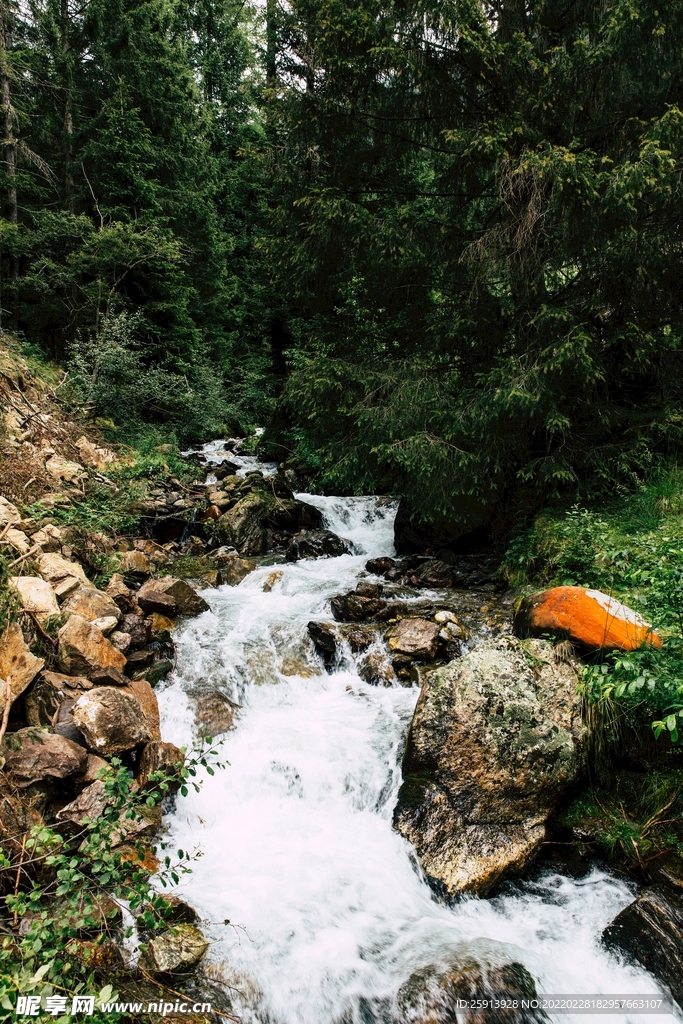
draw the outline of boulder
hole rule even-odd
[[[145,744],[141,751],[137,767],[136,780],[140,790],[147,789],[152,785],[151,776],[158,772],[162,772],[166,778],[165,783],[167,787],[164,792],[169,794],[176,792],[180,787],[182,780],[180,773],[185,761],[185,755],[181,750],[171,743],[156,739]]]
[[[308,632],[317,651],[322,654],[325,661],[329,661],[336,652],[338,640],[335,630],[330,624],[322,622],[310,621],[307,626]]]
[[[0,637],[0,708],[4,708],[6,697],[6,684],[9,680],[10,686],[12,703],[30,684],[45,664],[44,659],[37,657],[31,653],[24,639],[19,623],[11,623]]]
[[[56,589],[58,585],[74,579],[92,587],[82,567],[79,563],[69,561],[55,552],[46,552],[39,557],[38,562],[40,575]]]
[[[124,619],[120,626],[121,631],[124,632],[130,636],[130,642],[129,646],[133,650],[144,648],[150,640],[151,625],[148,619],[143,618],[142,614],[131,613],[125,615]]]
[[[453,584],[453,567],[437,559],[430,559],[425,561],[420,565],[406,574],[405,581],[408,585],[417,588],[450,588]]]
[[[90,680],[93,685],[100,686],[108,685],[121,686],[127,686],[129,681],[122,671],[113,665],[109,665],[102,668],[96,669],[91,673]]]
[[[89,750],[101,756],[111,757],[134,749],[150,739],[150,733],[143,710],[137,697],[132,692],[123,692],[122,688],[106,687],[95,687],[79,698],[74,707],[74,722],[84,737]]]
[[[392,665],[379,653],[375,652],[371,652],[359,660],[357,667],[358,675],[366,682],[372,685],[391,686],[397,680]]]
[[[140,551],[134,550],[123,552],[120,556],[120,571],[124,578],[130,578],[134,580],[146,579],[153,574],[153,565],[147,555]]]
[[[158,700],[148,680],[144,679],[133,679],[128,681],[127,686],[120,691],[126,693],[135,698],[142,709],[148,733],[149,740],[161,740],[160,715]]]
[[[399,621],[388,633],[388,644],[391,651],[400,654],[405,654],[417,659],[431,660],[436,656],[438,645],[440,628],[439,624],[422,618],[407,618]]]
[[[90,681],[82,677],[74,677],[47,671],[43,671],[25,698],[26,719],[29,725],[36,728],[46,728],[51,727],[63,701],[67,699],[76,700],[85,689],[91,688]]]
[[[365,563],[365,567],[366,571],[374,575],[382,575],[394,568],[395,562],[391,557],[385,556],[371,559]]]
[[[118,624],[118,618],[112,615],[113,616],[104,616],[93,620],[91,625],[100,630],[104,636],[108,636],[112,634]]]
[[[25,533],[20,530],[12,528],[7,531],[4,535],[3,540],[11,545],[19,555],[27,554],[30,550],[32,545]]]
[[[66,738],[81,746],[85,746],[84,738],[74,723],[73,712],[76,700],[72,697],[66,697],[60,704],[53,720],[53,732]],[[77,699],[80,694],[76,695]]]
[[[515,962],[501,966],[478,961],[470,957],[462,963],[447,967],[431,967],[415,972],[399,991],[397,1001],[402,1024],[486,1024],[539,1024],[549,1019],[543,1010],[522,1008],[522,1000],[536,1000],[537,992],[533,978],[521,963]],[[476,1000],[491,1000],[495,1005],[480,1008],[476,1006]],[[503,1004],[500,1009],[495,1006],[498,1001]]]
[[[68,460],[56,454],[48,458],[45,465],[46,470],[56,483],[63,480],[66,482],[77,482],[87,474],[83,466],[78,463]]]
[[[331,599],[331,609],[333,617],[338,621],[347,622],[359,622],[379,614],[387,608],[387,602],[381,599],[366,597],[353,592],[346,595],[339,595]]]
[[[129,634],[122,632],[118,630],[114,630],[109,636],[109,640],[115,648],[123,654],[126,655],[131,646],[131,638]]]
[[[144,965],[154,973],[167,973],[181,970],[185,971],[197,965],[202,959],[210,945],[200,930],[191,924],[177,924],[157,936],[148,943],[143,956]]]
[[[208,603],[184,580],[168,576],[162,578],[149,581],[141,587],[137,594],[137,599],[140,607],[144,608],[142,601],[152,593],[162,594],[173,600],[178,613],[184,615],[197,615],[210,609]],[[173,617],[176,613],[171,611],[171,606],[166,604],[166,611],[160,606],[151,610]]]
[[[22,789],[34,783],[47,779],[62,779],[84,770],[87,762],[87,753],[85,748],[60,735],[42,730],[28,727],[6,735],[1,749],[5,759],[5,770],[11,773],[17,786]]]
[[[286,561],[294,561],[313,558],[334,557],[349,553],[352,549],[350,543],[328,530],[308,530],[295,534],[290,541],[286,550]]]
[[[137,597],[138,605],[146,615],[157,613],[172,619],[176,617],[177,611],[175,599],[169,595],[153,589],[151,589],[143,593],[138,593]]]
[[[97,619],[114,617],[116,624],[122,617],[122,613],[109,595],[96,589],[91,585],[79,587],[71,592],[62,605],[61,611],[65,618],[75,614],[92,623]]]
[[[642,890],[634,902],[627,906],[603,932],[602,941],[610,948],[621,950],[632,956],[669,988],[673,996],[679,1004],[683,1002],[683,899],[680,894],[658,886]]]
[[[305,530],[317,531],[322,523],[322,512],[311,504],[295,499],[279,498],[269,509],[266,517],[268,525],[277,531],[294,532]]]
[[[129,613],[133,607],[134,592],[127,586],[121,574],[115,573],[111,577],[106,589],[106,593],[124,614]]]
[[[573,586],[562,586],[539,592],[523,598],[514,618],[514,631],[521,636],[539,636],[543,634],[569,639],[588,651],[604,650],[609,651],[619,650],[630,651],[646,646],[662,647],[661,640],[652,627],[636,612],[600,591]]]
[[[113,452],[106,448],[96,446],[83,435],[80,439],[75,442],[75,446],[78,450],[82,461],[85,465],[91,468],[100,470],[105,468],[115,457]]]
[[[248,575],[256,569],[256,563],[247,559],[244,559],[235,553],[227,556],[223,556],[222,560],[219,562],[222,582],[230,586],[237,586]]]
[[[58,632],[58,650],[60,667],[66,674],[90,676],[93,671],[111,666],[122,670],[126,663],[126,657],[112,645],[95,626],[77,614],[72,614],[68,621]]]
[[[202,694],[197,697],[195,707],[195,720],[198,737],[203,738],[214,738],[224,733],[233,727],[235,714],[240,707],[219,691],[215,691]]]
[[[10,577],[10,586],[18,595],[24,608],[33,611],[40,622],[44,622],[51,617],[60,615],[60,611],[54,591],[48,582],[39,577],[29,576],[22,577]]]
[[[51,524],[47,525],[31,534],[31,540],[32,545],[38,544],[43,552],[57,552],[61,549],[62,537],[61,532],[58,528]]]
[[[266,542],[265,521],[268,510],[268,506],[263,496],[254,491],[243,497],[229,510],[223,514],[218,522],[218,526],[224,535],[238,550],[241,555],[257,555],[263,553],[266,549]]]
[[[585,768],[587,732],[582,722],[576,670],[573,662],[555,658],[552,644],[539,640],[521,642],[513,637],[501,637],[484,642],[462,658],[426,675],[411,725],[403,766],[404,779],[394,816],[395,827],[414,845],[426,874],[437,890],[450,897],[464,891],[488,894],[503,877],[523,869],[539,849],[545,837],[547,820]]]
[[[8,523],[17,524],[21,522],[22,518],[21,514],[15,505],[10,502],[4,497],[0,495],[0,527],[4,528]]]
[[[107,794],[105,784],[102,780],[96,780],[82,790],[78,797],[58,811],[55,817],[59,825],[68,823],[81,828],[88,821],[93,822],[99,818],[105,808],[113,802],[112,797]]]

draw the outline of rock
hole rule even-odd
[[[4,535],[3,540],[9,543],[19,555],[27,554],[30,550],[32,545],[25,533],[20,530],[12,528],[7,531]]]
[[[66,596],[79,586],[81,582],[79,578],[73,577],[68,577],[52,585],[56,596],[59,600],[60,599]]]
[[[221,576],[223,583],[232,586],[237,586],[248,575],[256,569],[256,564],[252,561],[242,558],[235,553],[223,557],[219,563],[221,567]]]
[[[365,567],[366,571],[374,575],[383,575],[394,567],[395,563],[393,559],[387,556],[382,556],[382,557],[371,559],[365,563]]]
[[[173,619],[177,613],[177,609],[175,599],[169,595],[155,590],[151,589],[144,593],[138,593],[137,598],[138,604],[145,614],[158,613]]]
[[[31,541],[32,545],[38,544],[44,552],[58,552],[61,548],[62,537],[61,532],[58,528],[51,524],[47,525],[31,534]]]
[[[75,699],[67,696],[60,704],[57,712],[53,720],[53,731],[57,734],[62,736],[81,746],[85,746],[85,742],[82,735],[75,725],[73,717],[73,709],[75,705]]]
[[[327,623],[322,622],[310,621],[307,626],[308,633],[312,640],[315,647],[323,656],[325,661],[329,661],[336,652],[337,648],[337,636],[333,627]]]
[[[111,765],[107,761],[100,757],[88,752],[86,766],[84,772],[78,776],[78,784],[84,787],[89,785],[100,778],[100,774],[103,770],[109,772],[113,770]]]
[[[156,639],[170,640],[170,634],[176,625],[175,620],[159,613],[153,613],[148,617],[148,621],[150,628],[151,636]]]
[[[84,770],[86,765],[87,755],[85,748],[60,735],[29,727],[10,734],[6,734],[2,746],[2,752],[5,758],[5,770],[11,773],[18,788],[22,789],[34,783],[47,779],[62,779]]]
[[[96,589],[91,585],[86,586],[80,586],[71,593],[63,604],[61,610],[65,618],[75,614],[90,622],[103,618],[114,618],[115,626],[122,617],[121,611],[109,595]]]
[[[163,899],[166,905],[162,912],[165,921],[172,924],[194,924],[199,922],[199,917],[196,910],[179,897],[172,893],[163,893]]]
[[[66,699],[76,700],[85,689],[91,688],[90,682],[83,677],[73,677],[51,672],[44,671],[36,681],[27,695],[25,701],[26,718],[29,725],[36,728],[48,728],[52,726],[61,704]]]
[[[263,553],[266,549],[265,521],[268,509],[267,504],[263,497],[256,492],[252,492],[240,499],[231,509],[224,513],[218,521],[218,525],[222,533],[238,550],[241,555],[257,555]]]
[[[106,807],[113,803],[113,798],[107,795],[105,784],[102,780],[96,780],[84,789],[75,800],[63,807],[56,815],[56,821],[61,825],[68,823],[78,827],[82,826],[88,821],[93,822],[99,818]]]
[[[448,610],[439,610],[434,616],[434,621],[443,626],[447,623],[458,623],[456,615],[452,612]]]
[[[161,659],[154,662],[146,671],[145,675],[147,680],[153,688],[159,682],[165,678],[174,668],[173,662],[167,659]]]
[[[416,618],[407,618],[399,621],[388,633],[388,644],[391,651],[410,656],[414,658],[430,660],[436,656],[439,637],[439,625],[426,619]]]
[[[161,740],[160,716],[158,700],[148,680],[143,678],[128,680],[128,684],[121,692],[135,698],[142,709],[148,733],[149,740]]]
[[[142,552],[157,566],[163,565],[169,561],[169,553],[164,547],[153,540],[148,538],[134,540],[133,544],[133,548]]]
[[[392,665],[379,653],[373,652],[360,659],[357,666],[358,675],[366,682],[372,685],[391,686],[396,680]]]
[[[22,631],[18,623],[11,623],[0,637],[0,708],[4,709],[6,697],[6,684],[9,680],[11,693],[11,704],[25,690],[44,666],[44,659],[37,657],[31,653],[24,639]]]
[[[197,733],[200,738],[215,738],[233,727],[235,713],[240,707],[219,691],[214,691],[199,695],[196,700],[195,711],[195,721],[197,728]]]
[[[337,621],[348,622],[354,621],[359,622],[377,615],[386,609],[388,602],[378,599],[370,598],[354,593],[339,595],[331,599],[331,609],[333,616]]]
[[[131,638],[129,634],[116,630],[115,630],[109,635],[109,639],[113,646],[123,654],[126,655],[131,645]]]
[[[100,631],[89,622],[77,614],[72,614],[68,621],[58,632],[59,644],[58,650],[60,667],[65,673],[73,675],[81,674],[88,676],[95,670],[112,666],[121,670],[126,665],[126,658],[104,637]]]
[[[5,498],[0,495],[0,527],[4,527],[7,523],[18,524],[22,521],[22,517],[17,507]]]
[[[573,586],[562,586],[539,592],[523,598],[514,619],[514,631],[521,636],[538,636],[542,634],[551,634],[561,638],[567,638],[588,650],[618,650],[631,651],[647,645],[662,647],[661,639],[640,615],[602,592]]]
[[[303,559],[326,557],[335,557],[351,552],[351,546],[349,542],[344,540],[330,531],[324,530],[310,530],[295,534],[290,541],[286,550],[286,561],[295,561]]]
[[[40,622],[44,623],[48,619],[61,613],[54,591],[48,582],[39,577],[29,576],[22,577],[10,577],[10,584],[12,588],[18,595],[24,608],[33,611]]]
[[[623,910],[605,930],[602,937],[604,943],[609,947],[624,951],[634,957],[661,982],[668,987],[678,1003],[683,1002],[683,899],[680,894],[658,887],[649,887],[640,892],[636,900]]]
[[[113,452],[106,448],[97,447],[84,436],[75,442],[75,446],[78,450],[82,461],[85,465],[91,468],[100,470],[106,468],[109,463],[113,461],[115,457]]]
[[[379,633],[376,628],[359,626],[345,627],[341,626],[339,630],[342,639],[347,642],[354,653],[366,650],[374,642],[378,639]]]
[[[142,615],[130,614],[126,614],[121,625],[121,630],[130,636],[130,647],[134,650],[142,648],[146,646],[150,639],[151,627],[149,620],[143,618]]]
[[[546,821],[585,768],[586,730],[582,722],[575,666],[569,661],[555,661],[552,644],[538,640],[522,643],[511,636],[486,641],[462,658],[428,674],[418,701],[408,739],[403,768],[404,778],[394,816],[395,827],[414,845],[426,874],[438,890],[451,897],[466,890],[486,894],[509,873],[522,870],[536,853],[545,837]]]
[[[43,579],[49,581],[55,590],[57,585],[68,580],[75,579],[91,587],[90,583],[81,565],[77,563],[69,561],[58,554],[53,552],[47,552],[40,556],[38,560],[39,572]]]
[[[515,962],[500,966],[466,958],[462,964],[444,968],[431,967],[417,972],[399,990],[397,1001],[402,1024],[485,1024],[539,1024],[549,1019],[543,1010],[522,1008],[522,1000],[534,1000],[537,995],[534,980],[522,964]],[[490,999],[495,1005],[480,1009],[467,1003]],[[497,1001],[504,1004],[500,1010],[496,1008]]]
[[[131,612],[133,605],[134,593],[125,583],[122,574],[115,573],[111,577],[106,589],[106,593],[114,602],[121,611],[125,614]]]
[[[132,550],[120,554],[120,570],[124,578],[130,578],[135,580],[146,579],[153,574],[153,566],[150,560],[143,552]]]
[[[143,607],[142,601],[152,592],[164,595],[174,601],[178,613],[184,615],[197,615],[209,610],[209,604],[184,580],[169,576],[158,579],[151,580],[140,588],[137,595],[138,603]],[[152,610],[174,617],[175,612],[171,613],[170,606],[166,605],[166,611],[161,606]]]
[[[672,850],[648,861],[648,873],[655,882],[673,888],[679,895],[683,896],[683,858]]]
[[[269,510],[266,517],[268,525],[278,531],[293,532],[306,531],[318,531],[322,523],[322,512],[311,504],[294,499],[279,499]]]
[[[83,466],[78,463],[67,460],[56,454],[50,457],[46,462],[45,467],[48,473],[55,482],[63,481],[70,482],[77,482],[82,478],[87,475]]]
[[[362,581],[357,584],[355,592],[359,596],[375,599],[381,598],[383,590],[383,586],[378,584],[374,584],[366,581]]]
[[[165,782],[168,788],[163,791],[169,794],[179,790],[182,780],[180,772],[185,762],[185,756],[181,750],[171,743],[156,739],[145,744],[141,751],[136,776],[136,780],[141,791],[155,785],[151,780],[151,776],[158,772],[163,772],[166,778]]]
[[[209,943],[196,926],[189,924],[177,924],[162,933],[148,943],[143,957],[145,965],[154,973],[165,973],[186,970],[195,966],[201,961],[209,947]]]
[[[262,588],[264,593],[270,593],[282,577],[284,574],[282,570],[275,570],[269,574],[264,583]]]
[[[111,757],[134,749],[151,738],[143,710],[136,696],[119,688],[109,687],[96,687],[79,698],[74,707],[74,722],[83,735],[89,750],[101,756]]]
[[[105,636],[110,635],[115,629],[118,624],[118,619],[114,616],[103,616],[92,621],[92,625],[99,630]]]
[[[127,686],[129,681],[122,671],[113,665],[109,665],[95,670],[91,673],[90,680],[93,685],[102,686],[106,685]]]
[[[153,664],[155,659],[155,652],[150,649],[142,649],[129,655],[126,665],[126,672],[130,677],[135,673],[143,671]]]
[[[453,568],[449,565],[442,561],[429,559],[415,569],[406,574],[406,583],[415,588],[450,588],[453,583]]]

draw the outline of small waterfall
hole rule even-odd
[[[634,896],[628,884],[595,867],[581,879],[548,873],[534,883],[517,883],[493,899],[465,899],[450,908],[436,901],[407,842],[391,829],[391,817],[400,781],[400,759],[418,690],[397,685],[379,689],[363,682],[349,662],[327,675],[307,636],[306,625],[311,618],[330,619],[329,597],[355,586],[367,558],[392,553],[395,503],[386,499],[298,495],[322,510],[328,527],[353,542],[356,554],[278,566],[274,583],[272,565],[260,567],[237,586],[205,591],[212,609],[178,630],[178,666],[159,693],[165,738],[179,744],[191,743],[196,694],[219,692],[241,706],[234,729],[227,733],[222,753],[231,765],[206,781],[201,792],[178,800],[167,822],[172,842],[189,850],[199,844],[204,854],[181,889],[210,925],[212,973],[231,986],[235,1009],[247,1024],[398,1024],[390,1009],[399,987],[417,970],[464,954],[499,963],[522,961],[543,993],[655,993],[660,990],[650,975],[608,953],[599,942],[602,930]],[[645,1018],[627,1015],[615,1019],[634,1022]]]

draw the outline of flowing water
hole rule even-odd
[[[328,528],[353,541],[355,555],[260,567],[237,586],[204,591],[212,610],[185,624],[177,633],[177,669],[159,693],[164,738],[182,746],[193,740],[193,702],[201,692],[220,691],[242,707],[220,753],[230,766],[207,779],[201,791],[178,800],[166,821],[174,846],[204,851],[179,890],[199,910],[212,943],[210,970],[230,986],[234,1012],[249,1024],[369,1024],[395,1020],[389,1009],[397,991],[415,970],[469,954],[493,965],[522,961],[543,993],[657,993],[657,984],[647,973],[616,958],[599,945],[602,930],[634,896],[627,884],[596,868],[580,880],[548,872],[532,883],[519,883],[493,899],[466,899],[449,908],[437,902],[424,880],[409,844],[390,827],[400,779],[400,756],[418,692],[416,688],[369,686],[359,678],[349,655],[328,675],[307,638],[306,623],[313,618],[330,619],[329,597],[354,587],[368,557],[393,553],[393,504],[384,499],[298,496],[322,509]]]

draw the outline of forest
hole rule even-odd
[[[59,397],[121,441],[153,429],[180,443],[265,427],[264,445],[313,471],[318,488],[338,493],[393,493],[404,497],[411,515],[451,543],[477,529],[502,537],[545,504],[628,493],[677,452],[681,436],[681,210],[683,3],[648,0],[315,0],[268,1],[265,7],[225,0],[2,0],[2,327],[22,338],[23,349],[69,368]]]

